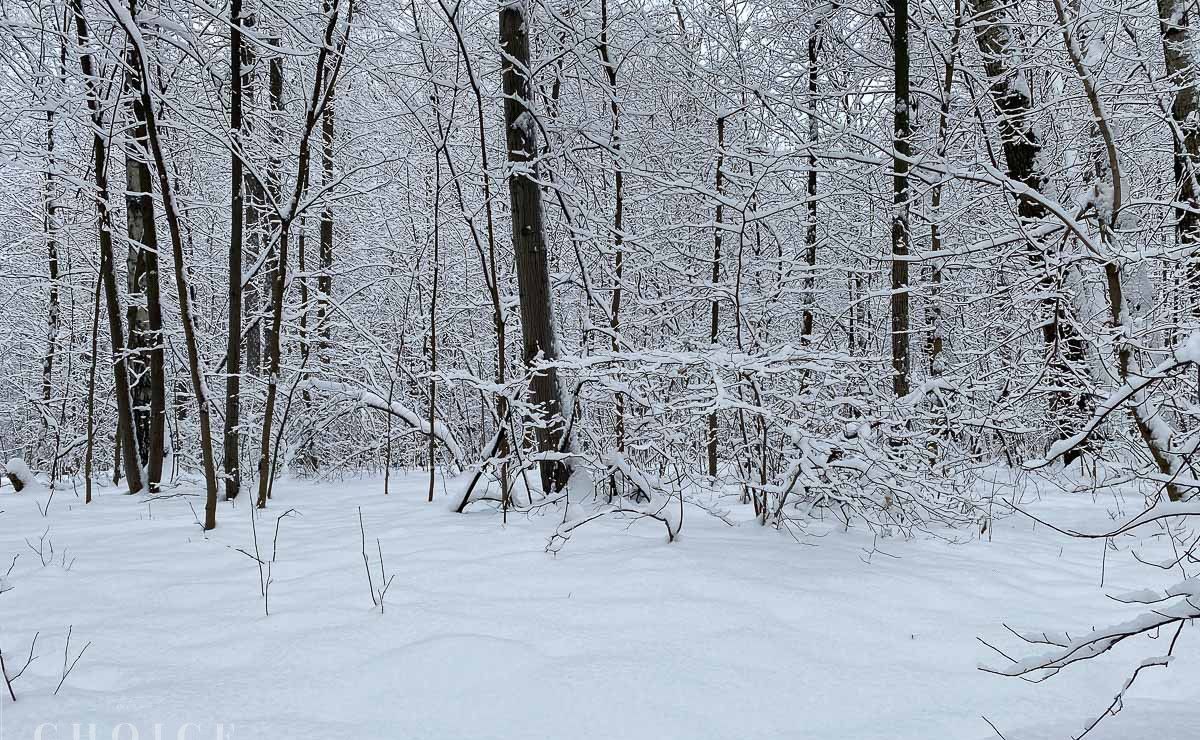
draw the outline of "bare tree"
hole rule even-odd
[[[500,8],[499,21],[508,161],[511,169],[508,179],[512,217],[512,232],[520,297],[524,359],[530,374],[530,395],[540,417],[534,421],[538,452],[552,456],[567,450],[570,443],[561,425],[564,405],[557,369],[551,364],[559,357],[545,238],[543,205],[538,170],[537,121],[530,106],[535,97],[531,78],[529,40],[525,4],[508,4]],[[541,483],[545,492],[562,490],[570,475],[570,467],[565,461],[551,457],[540,462]]]
[[[911,376],[909,343],[909,260],[911,235],[909,181],[911,147],[909,17],[908,0],[888,0],[893,15],[892,38],[894,57],[893,162],[893,207],[891,223],[891,353],[893,393],[899,398],[909,394]]]
[[[183,327],[193,391],[197,405],[203,470],[206,484],[206,496],[204,530],[210,530],[216,527],[217,476],[211,429],[208,391],[193,310],[183,240],[183,230],[179,208],[171,181],[151,95],[149,67],[144,39],[132,15],[125,12],[109,0],[110,6],[117,17],[131,45],[133,66],[139,71],[141,103],[144,111],[147,139],[157,173],[172,245],[175,277],[181,320]]]
[[[92,130],[92,167],[96,191],[95,196],[99,230],[100,274],[103,285],[108,319],[118,420],[117,425],[117,440],[128,488],[134,494],[143,488],[142,475],[137,453],[136,430],[133,420],[129,378],[125,355],[120,303],[116,280],[112,239],[112,219],[109,206],[108,163],[108,143],[104,137],[105,123],[99,97],[100,82],[90,49],[91,44],[87,20],[83,11],[82,0],[71,0],[80,52],[80,64],[86,87]]]
[[[1084,339],[1071,321],[1069,301],[1060,291],[1058,281],[1047,260],[1046,246],[1039,241],[1037,228],[1049,214],[1044,199],[1036,197],[1046,191],[1050,182],[1041,162],[1042,145],[1033,120],[1033,99],[1027,71],[1013,65],[1017,52],[1013,45],[1014,6],[991,0],[974,0],[975,35],[989,81],[989,93],[996,112],[1008,177],[1028,189],[1017,194],[1017,213],[1020,226],[1028,235],[1027,257],[1038,283],[1040,311],[1036,318],[1036,326],[1040,329],[1051,377],[1050,412],[1054,438],[1060,440],[1068,436],[1073,417],[1086,416],[1088,398],[1079,389],[1081,384],[1076,376],[1078,366],[1084,362],[1086,347]],[[1074,450],[1064,459],[1067,464],[1077,458],[1082,450]]]
[[[140,97],[140,73],[131,48],[126,53],[125,87],[131,98],[128,107],[132,118],[126,145],[126,206],[128,246],[127,269],[128,308],[127,315],[133,409],[139,458],[146,469],[150,491],[157,491],[162,473],[165,442],[165,376],[158,264],[158,243],[152,192],[153,188],[146,134],[146,112]],[[135,0],[129,0],[129,11],[132,16],[137,12]]]

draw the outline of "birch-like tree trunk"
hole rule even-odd
[[[206,486],[204,529],[210,530],[216,527],[217,475],[211,428],[208,391],[192,305],[192,297],[184,251],[182,218],[171,181],[150,90],[149,67],[147,63],[143,36],[132,16],[118,18],[131,45],[131,66],[138,71],[141,103],[144,116],[146,137],[157,174],[171,240],[176,287],[194,396],[197,404],[202,463]]]
[[[109,206],[108,161],[108,143],[104,136],[105,124],[99,98],[99,80],[90,49],[90,35],[81,0],[71,0],[77,38],[80,49],[80,65],[85,80],[87,100],[93,133],[92,140],[92,164],[99,231],[98,235],[100,258],[99,269],[104,291],[105,306],[108,317],[118,421],[117,426],[117,446],[120,451],[119,459],[126,478],[128,490],[133,494],[143,489],[142,473],[137,454],[136,431],[133,419],[119,296],[116,279],[112,238],[112,218]]]
[[[155,220],[152,178],[147,147],[146,114],[140,95],[140,72],[130,49],[126,59],[125,85],[130,101],[131,126],[125,146],[127,239],[128,343],[134,421],[136,425],[139,459],[146,468],[150,491],[156,491],[161,480],[165,443],[165,372],[162,342],[162,322],[158,262],[158,241]],[[129,1],[130,16],[135,16],[137,11],[134,0]]]

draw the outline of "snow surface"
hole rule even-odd
[[[461,516],[425,502],[424,475],[393,476],[389,497],[377,478],[321,484],[282,481],[258,525],[259,546],[269,554],[276,517],[293,506],[298,514],[281,520],[268,617],[264,616],[257,565],[237,549],[253,552],[249,502],[221,504],[219,528],[205,537],[192,516],[202,500],[181,495],[151,500],[104,488],[89,507],[61,489],[46,519],[37,510],[48,494],[0,497],[0,572],[20,553],[0,600],[0,646],[11,673],[23,661],[36,631],[38,658],[15,684],[15,705],[0,685],[0,739],[26,740],[45,722],[44,740],[72,737],[72,722],[95,727],[97,737],[150,738],[157,723],[163,736],[214,737],[219,722],[229,740],[406,739],[440,740],[845,738],[849,740],[980,740],[997,737],[980,716],[993,721],[1008,740],[1069,739],[1100,713],[1139,662],[1166,652],[1162,641],[1137,640],[1037,685],[984,673],[976,666],[1004,662],[975,638],[982,637],[1019,659],[1037,652],[1004,630],[1085,632],[1146,611],[1105,597],[1178,583],[1179,573],[1159,573],[1133,561],[1128,538],[1106,554],[1104,589],[1099,585],[1103,541],[1068,540],[1019,515],[997,522],[990,536],[956,545],[936,538],[875,541],[867,532],[814,525],[794,537],[750,523],[750,512],[733,510],[734,528],[689,507],[679,540],[668,545],[661,522],[601,518],[579,529],[556,557],[543,552],[561,514],[501,517],[483,507]],[[1200,735],[1200,658],[1186,629],[1171,666],[1143,671],[1120,714],[1103,722],[1088,738],[1186,740]],[[1038,515],[1079,528],[1110,529],[1109,502],[1061,495],[1031,505]],[[383,613],[372,604],[363,563],[357,508],[362,514],[375,587],[380,588],[376,537],[393,580]],[[71,566],[43,565],[31,548],[46,531]],[[56,697],[68,626],[72,628],[71,655],[91,643]],[[438,484],[442,499],[460,493],[463,477]]]

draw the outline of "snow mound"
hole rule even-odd
[[[19,492],[24,489],[32,486],[36,483],[33,473],[25,461],[20,458],[12,458],[5,464],[6,474],[16,491]]]

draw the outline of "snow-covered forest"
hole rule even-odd
[[[1111,738],[1200,736],[1200,661],[1186,628],[1200,615],[1200,473],[1200,7],[1190,0],[649,0],[0,0],[0,462],[0,737],[66,737],[81,723],[100,737],[220,736],[287,738]]]

